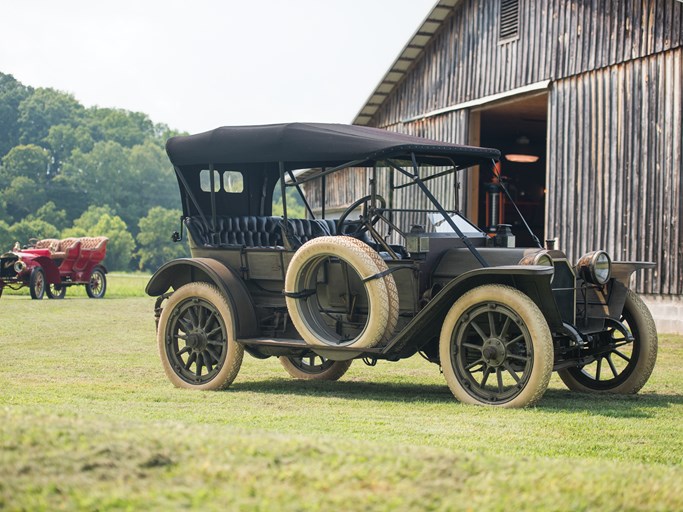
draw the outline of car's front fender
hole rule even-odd
[[[182,258],[168,262],[158,269],[147,285],[145,292],[151,296],[161,296],[171,288],[175,290],[184,285],[193,282],[205,282],[214,284],[226,298],[233,312],[234,338],[247,338],[259,336],[259,332],[255,309],[248,290],[241,277],[231,268],[213,259],[207,258]]]
[[[476,287],[488,284],[501,284],[511,286],[526,294],[537,305],[544,315],[551,331],[562,329],[562,319],[554,299],[550,281],[553,271],[551,267],[527,265],[523,266],[510,266],[486,267],[467,272],[449,281],[392,341],[385,349],[385,353],[400,351],[413,344],[412,340],[428,341],[439,334],[443,319],[455,301],[466,292]]]

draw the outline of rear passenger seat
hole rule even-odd
[[[247,247],[284,247],[283,236],[283,225],[284,221],[281,217],[269,216],[248,216],[230,217],[218,216],[216,220],[216,231],[212,233],[210,227],[211,220],[207,219],[209,225],[205,224],[201,217],[185,217],[185,224],[192,239],[197,246],[213,247],[228,247],[232,246]],[[336,234],[336,224],[334,220],[320,219],[287,219],[288,231],[288,245],[295,249],[312,238]]]

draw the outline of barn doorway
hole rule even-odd
[[[500,172],[504,183],[530,227],[542,243],[545,239],[544,225],[545,213],[545,200],[547,191],[546,176],[547,110],[548,93],[542,93],[484,107],[472,113],[474,133],[478,124],[479,146],[499,148],[503,156],[500,162]],[[533,241],[511,203],[504,195],[487,169],[479,173],[477,192],[473,191],[477,196],[476,216],[480,227],[487,229],[498,224],[511,224],[513,233],[517,236],[517,246],[533,246]]]

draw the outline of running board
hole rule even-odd
[[[343,352],[352,352],[356,353],[360,352],[370,354],[382,354],[382,348],[375,347],[373,348],[361,348],[350,346],[318,346],[308,345],[303,339],[277,338],[247,338],[245,339],[237,339],[236,341],[241,344],[251,346],[272,346],[292,348],[302,349],[303,348],[312,350],[319,349],[328,351]]]

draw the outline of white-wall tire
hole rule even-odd
[[[329,236],[312,239],[297,250],[288,267],[285,281],[286,303],[292,321],[297,330],[308,345],[322,347],[348,347],[361,348],[372,347],[382,342],[389,318],[389,301],[385,282],[380,279],[372,279],[363,283],[368,303],[368,313],[364,328],[356,337],[346,340],[341,340],[330,331],[317,307],[317,298],[315,294],[305,297],[294,298],[292,294],[317,289],[317,271],[326,258],[338,258],[344,262],[363,279],[376,275],[379,270],[372,257],[347,237],[341,236]]]
[[[383,337],[383,344],[389,342],[394,333],[397,324],[399,312],[399,298],[398,291],[393,274],[388,274],[381,278],[385,285],[387,290],[387,296],[389,304],[389,310],[387,323]],[[349,239],[369,255],[373,260],[378,268],[379,272],[383,272],[388,270],[388,265],[377,252],[364,242],[352,237],[344,237]]]
[[[227,388],[234,380],[238,373],[242,363],[244,348],[233,339],[233,315],[228,302],[215,285],[203,282],[185,284],[172,294],[162,310],[157,330],[157,343],[163,367],[168,378],[176,387],[201,390],[215,390]]]
[[[442,369],[449,387],[456,398],[463,403],[511,408],[525,407],[535,404],[545,392],[553,369],[554,351],[551,333],[542,312],[530,298],[516,289],[502,285],[483,285],[469,291],[456,301],[445,317],[440,337],[439,350]]]

